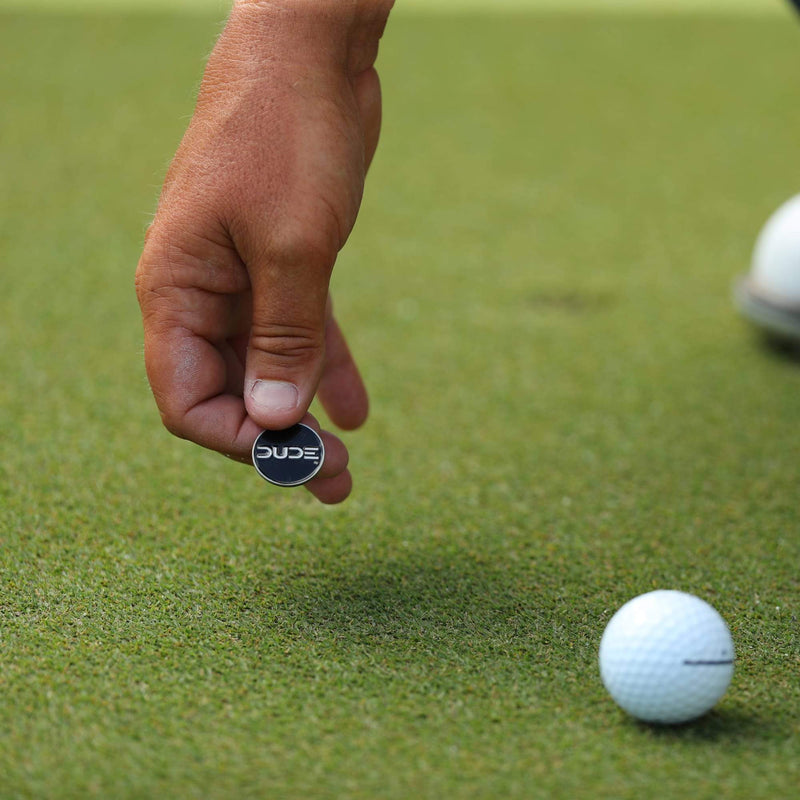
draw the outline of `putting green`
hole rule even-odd
[[[340,508],[321,508],[302,492],[270,488],[254,471],[169,436],[161,427],[144,375],[133,272],[163,175],[189,117],[205,58],[219,30],[219,14],[0,13],[0,746],[0,798],[96,798],[434,800],[694,798],[712,800],[795,797],[800,781],[800,526],[798,519],[800,364],[797,353],[769,347],[732,311],[730,285],[747,268],[755,235],[772,210],[800,189],[800,30],[786,7],[783,15],[522,14],[511,16],[397,14],[380,49],[386,120],[358,224],[334,271],[337,310],[370,389],[373,415],[364,430],[346,435],[355,482],[354,496]],[[605,623],[627,599],[654,588],[680,588],[709,600],[728,621],[738,653],[733,683],[716,711],[693,726],[662,730],[636,724],[615,707],[600,682],[596,654]]]

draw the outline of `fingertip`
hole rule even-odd
[[[344,443],[336,436],[323,430],[320,434],[322,439],[325,450],[325,460],[320,475],[322,478],[333,477],[346,470],[349,464],[349,453]]]
[[[341,440],[333,434],[320,428],[319,422],[311,414],[307,414],[302,420],[303,424],[309,425],[321,436],[325,450],[325,458],[322,468],[317,476],[305,486],[321,503],[329,505],[340,503],[348,497],[352,489],[352,477],[348,469],[349,455],[347,448]]]
[[[361,402],[349,404],[337,409],[332,409],[331,420],[341,429],[347,431],[352,431],[361,427],[367,420],[369,413],[369,405],[365,394]]]
[[[355,430],[363,425],[369,414],[369,400],[367,392],[359,373],[354,363],[350,361],[324,373],[320,382],[318,393],[321,402],[332,422],[341,430]]]
[[[367,418],[369,407],[367,391],[340,327],[331,313],[328,322],[326,335],[327,347],[326,363],[318,387],[318,396],[332,422],[338,427],[344,430],[353,430],[361,426]]]
[[[327,505],[334,505],[343,502],[351,493],[353,484],[351,475],[349,471],[345,470],[334,477],[326,478],[316,478],[307,484],[306,488],[315,496],[317,500]]]
[[[251,382],[245,398],[245,402],[248,413],[253,420],[262,427],[269,430],[283,430],[290,427],[300,421],[305,414],[306,408],[301,401],[301,393],[297,386],[287,381],[255,379]]]

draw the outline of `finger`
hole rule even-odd
[[[321,430],[319,423],[313,415],[307,414],[301,421],[311,427],[321,436],[325,450],[325,458],[321,469],[317,476],[304,486],[318,499],[325,504],[333,504],[341,502],[349,496],[352,488],[352,478],[347,468],[349,457],[346,447],[336,436],[326,431]]]
[[[137,292],[142,309],[144,325],[145,361],[148,377],[165,426],[176,435],[237,458],[243,458],[257,431],[257,426],[248,420],[241,394],[243,367],[237,339],[239,332],[249,326],[249,283],[242,265],[229,248],[199,237],[187,238],[179,246],[173,242],[165,242],[154,232],[149,238],[137,271]]]
[[[246,359],[245,404],[252,418],[265,429],[283,430],[300,421],[314,397],[321,372],[324,354],[325,300],[327,293],[327,277],[302,268],[290,268],[283,271],[268,269],[269,279],[262,273],[253,280],[253,318]]]
[[[324,367],[318,390],[318,396],[333,423],[344,430],[352,430],[363,424],[368,414],[369,404],[367,392],[360,374],[336,319],[330,310],[326,328],[326,349]]]
[[[317,477],[307,484],[306,487],[319,501],[325,504],[335,504],[343,501],[350,495],[352,488],[352,478],[349,471],[345,471],[332,478],[323,478]]]
[[[146,334],[145,352],[152,388],[165,425],[173,434],[240,460],[248,460],[252,445],[261,429],[248,415],[242,397],[227,390],[228,372],[225,355],[216,347],[205,339],[181,327],[176,327]]]

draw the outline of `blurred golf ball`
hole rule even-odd
[[[751,285],[753,290],[776,302],[783,304],[800,306],[800,194],[781,205],[768,220],[758,236],[753,253],[750,276]]]
[[[621,607],[608,623],[600,643],[599,662],[602,681],[612,697],[621,708],[638,719],[649,723],[678,724],[697,718],[711,709],[725,693],[732,677],[734,666],[734,646],[728,627],[716,610],[706,602],[690,594],[669,590],[659,590],[638,596]]]

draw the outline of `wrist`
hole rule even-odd
[[[395,0],[235,0],[228,25],[255,33],[268,49],[282,43],[292,42],[293,46],[300,47],[305,58],[317,56],[344,59],[348,72],[355,73],[371,68],[377,55],[378,44]]]

